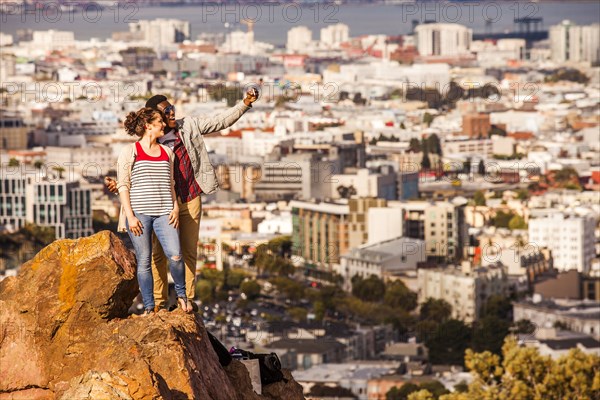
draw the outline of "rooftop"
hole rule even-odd
[[[396,362],[384,362],[378,361],[368,362],[363,361],[337,364],[323,364],[315,366],[307,370],[294,372],[294,378],[299,382],[333,382],[337,383],[343,380],[362,380],[375,378],[387,375],[395,372],[400,365]]]

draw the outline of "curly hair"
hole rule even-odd
[[[161,118],[160,113],[153,109],[148,107],[144,107],[136,112],[130,112],[127,116],[125,120],[124,124],[127,134],[134,136],[142,137],[144,134],[146,125],[151,123],[156,117]]]

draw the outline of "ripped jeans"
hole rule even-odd
[[[128,233],[134,248],[136,254],[137,264],[137,277],[145,309],[150,310],[154,309],[155,304],[153,290],[153,280],[151,264],[152,250],[152,233],[155,233],[164,251],[175,286],[175,290],[178,297],[186,298],[185,275],[185,270],[181,250],[178,230],[169,224],[169,215],[157,216],[151,216],[134,212],[136,218],[138,218],[142,225],[142,235],[136,237],[129,229],[129,223],[127,222]]]

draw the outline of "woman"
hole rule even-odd
[[[179,210],[174,188],[173,171],[173,154],[170,149],[158,143],[157,139],[164,135],[163,129],[165,125],[162,115],[158,111],[145,107],[138,111],[129,113],[124,123],[127,134],[141,138],[136,142],[124,148],[119,157],[117,167],[118,181],[117,185],[122,205],[119,231],[127,231],[133,244],[137,260],[137,277],[144,304],[144,316],[154,312],[155,305],[153,291],[153,280],[151,266],[152,242],[152,233],[155,233],[169,261],[169,266],[175,285],[179,306],[186,312],[192,312],[192,306],[186,297],[184,264],[182,260],[178,230]]]

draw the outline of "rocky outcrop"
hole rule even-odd
[[[0,399],[199,399],[203,400],[290,399],[303,399],[301,387],[292,379],[265,387],[263,397],[254,393],[244,366],[234,361],[226,370],[222,368],[211,346],[199,314],[163,311],[147,317],[128,316],[127,311],[138,291],[135,275],[135,257],[114,234],[105,231],[87,238],[57,241],[46,247],[30,261],[23,265],[18,277],[6,279],[0,283]]]

